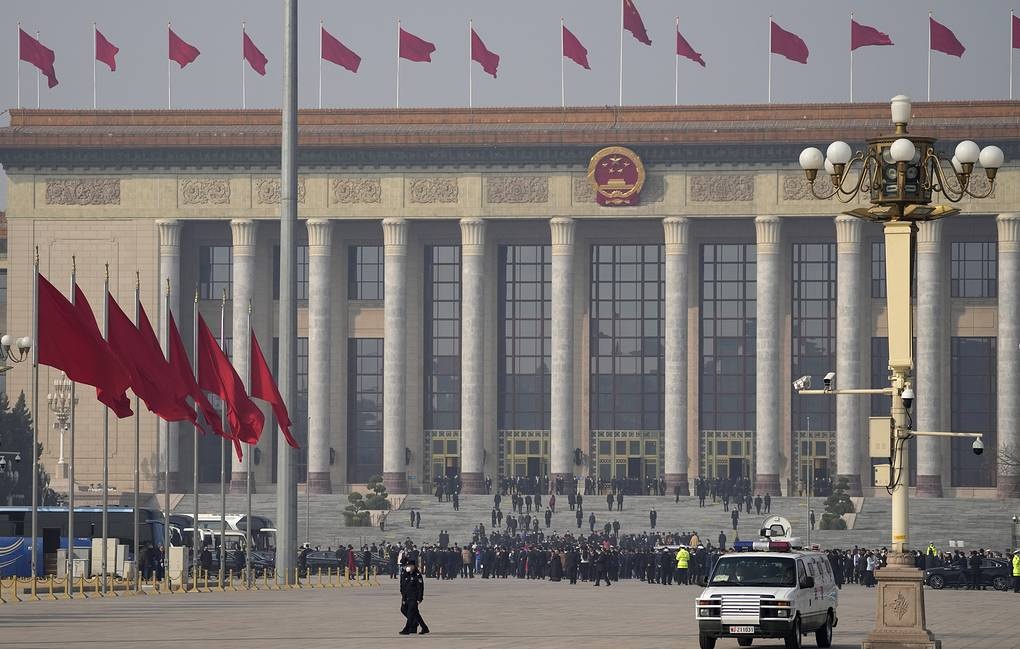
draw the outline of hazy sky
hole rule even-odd
[[[803,37],[811,53],[806,66],[773,56],[773,102],[832,102],[848,100],[849,9],[860,22],[890,34],[895,46],[862,48],[855,53],[855,100],[884,100],[902,92],[922,101],[926,95],[927,11],[953,30],[967,49],[963,59],[932,53],[932,99],[1000,99],[1008,97],[1010,0],[859,0],[843,3],[810,0],[635,0],[654,45],[648,47],[624,35],[624,104],[669,104],[674,99],[674,16],[680,14],[680,30],[708,64],[706,68],[681,58],[679,73],[681,103],[765,103],[767,96],[769,14],[784,28]],[[318,93],[318,22],[363,58],[358,75],[331,64],[323,63],[323,104],[329,107],[390,107],[394,105],[396,21],[399,16],[405,29],[436,44],[432,63],[401,62],[401,106],[467,106],[469,17],[489,49],[502,56],[497,80],[474,67],[475,106],[558,105],[560,98],[560,15],[588,49],[591,72],[566,62],[567,105],[616,105],[618,97],[620,0],[299,0],[299,100],[302,106],[315,107]],[[120,49],[114,74],[100,63],[97,73],[99,108],[167,108],[167,19],[172,20],[175,32],[203,52],[188,68],[173,71],[174,108],[241,107],[241,23],[269,59],[266,77],[247,71],[247,102],[250,107],[279,107],[281,94],[282,3],[278,0],[0,0],[0,50],[0,109],[17,106],[17,22],[56,52],[57,88],[41,90],[42,107],[92,107],[92,21]],[[22,105],[35,106],[36,73],[30,65],[21,65]],[[0,210],[7,194],[0,190]]]

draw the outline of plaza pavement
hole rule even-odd
[[[697,631],[692,612],[692,601],[699,591],[697,587],[647,585],[638,581],[619,582],[608,588],[543,581],[462,579],[445,582],[428,580],[422,612],[433,631],[428,637],[403,637],[396,634],[402,625],[396,581],[384,577],[379,588],[222,593],[36,602],[0,606],[0,648],[70,647],[176,649],[187,646],[223,649],[288,649],[431,647],[446,649],[549,648],[697,648]],[[942,640],[944,649],[1020,649],[1020,629],[1015,622],[1020,595],[990,591],[946,591],[926,591],[928,627]],[[854,586],[843,588],[833,648],[857,648],[873,626],[875,590]],[[782,647],[781,641],[755,641],[754,646]],[[719,642],[719,649],[736,648],[735,639]],[[814,647],[813,637],[808,637],[804,646]]]

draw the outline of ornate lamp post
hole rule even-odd
[[[69,431],[71,410],[78,402],[78,398],[73,396],[72,383],[64,373],[60,378],[53,380],[54,392],[47,394],[47,400],[48,406],[55,415],[56,419],[52,427],[59,432],[59,453],[58,464],[60,476],[64,479],[68,478],[66,462],[63,455],[64,445],[64,432]]]
[[[9,334],[0,335],[0,375],[13,368],[9,363],[17,364],[28,359],[32,344],[31,338],[27,337],[15,338]]]
[[[838,198],[843,203],[852,202],[865,191],[872,205],[849,210],[846,214],[885,225],[887,301],[891,387],[881,391],[892,396],[891,417],[891,467],[887,489],[892,497],[892,539],[888,566],[878,572],[879,581],[876,626],[862,646],[867,649],[941,647],[940,643],[926,627],[921,571],[915,568],[913,557],[908,551],[908,494],[909,456],[906,445],[916,434],[907,413],[913,401],[911,283],[917,222],[937,219],[959,213],[957,208],[930,204],[935,193],[954,203],[966,197],[984,198],[992,194],[997,171],[1005,159],[1002,150],[993,145],[980,150],[972,140],[959,143],[950,161],[935,150],[935,138],[908,135],[907,126],[911,113],[910,98],[899,94],[890,101],[895,133],[867,140],[867,149],[854,154],[848,144],[839,140],[828,146],[825,156],[815,147],[805,148],[799,160],[816,199]],[[988,189],[978,194],[971,185],[976,162],[983,168],[989,183]],[[833,189],[820,193],[815,184],[819,170],[828,172]]]

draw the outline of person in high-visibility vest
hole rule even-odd
[[[677,582],[683,584],[689,584],[689,566],[691,555],[687,548],[681,547],[677,552],[675,556],[677,564]]]
[[[930,542],[925,553],[925,567],[928,569],[935,567],[938,563],[937,559],[938,557],[938,552],[934,544]]]
[[[1012,558],[1012,566],[1013,588],[1013,593],[1020,593],[1020,549],[1017,549]]]

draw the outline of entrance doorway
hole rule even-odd
[[[532,478],[541,477],[541,458],[537,457],[527,457],[527,477]]]
[[[459,473],[459,458],[447,456],[445,459],[445,471],[444,475],[447,477],[456,477]]]

